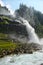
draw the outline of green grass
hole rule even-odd
[[[15,47],[15,43],[13,43],[9,41],[4,41],[0,40],[0,48],[1,48],[5,47],[3,48],[11,47]]]
[[[7,38],[8,36],[8,34],[0,33],[0,38]]]
[[[18,47],[17,43],[13,42],[11,41],[13,40],[8,39],[8,34],[0,33],[0,57],[3,57],[4,55],[4,51],[6,56],[8,53],[8,55],[14,53],[14,50]],[[7,54],[6,55],[6,53],[7,53]]]
[[[10,41],[8,41],[0,40],[0,52],[1,54],[3,50],[10,50],[8,51],[13,50],[17,47],[17,44]]]
[[[0,16],[1,20],[2,19],[12,20],[12,19],[6,16]]]

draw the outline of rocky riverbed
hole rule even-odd
[[[33,52],[33,54],[22,54],[16,55],[14,54],[15,55],[5,56],[5,57],[0,59],[0,65],[43,65],[43,52],[40,52],[36,51],[38,52]]]
[[[31,54],[36,51],[39,50],[43,49],[41,48],[42,46],[38,44],[34,43],[25,44],[27,43],[23,44],[19,43],[16,45],[18,45],[15,49],[13,48],[9,50],[3,49],[1,53],[0,54],[0,58],[2,58],[4,56],[12,54],[25,54],[23,53],[27,54]]]

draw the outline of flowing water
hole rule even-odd
[[[33,54],[27,54],[15,55],[6,56],[6,57],[0,59],[0,65],[41,65],[39,64],[43,63],[43,51],[36,51],[38,52],[34,52]],[[24,25],[25,25],[29,36],[28,37],[30,38],[30,42],[40,43],[39,42],[41,41],[42,41],[41,44],[42,42],[43,44],[43,39],[42,39],[39,41],[39,39],[35,32],[33,27],[28,23],[29,22],[23,19],[22,20]]]
[[[0,65],[41,65],[39,64],[43,63],[43,52],[35,52],[32,54],[27,54],[15,55],[8,56],[1,59],[0,60]]]
[[[39,39],[36,33],[35,34],[35,29],[30,25],[28,21],[22,18],[20,18],[23,23],[24,26],[25,24],[28,35],[29,40],[30,38],[30,42],[36,43],[40,43]]]

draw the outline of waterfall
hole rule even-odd
[[[29,42],[37,43],[41,43],[39,41],[39,39],[36,33],[35,34],[35,29],[30,25],[28,21],[20,17],[21,20],[24,26],[25,24],[28,35],[28,38],[31,40]]]

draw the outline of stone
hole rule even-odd
[[[43,63],[40,64],[43,65]]]

